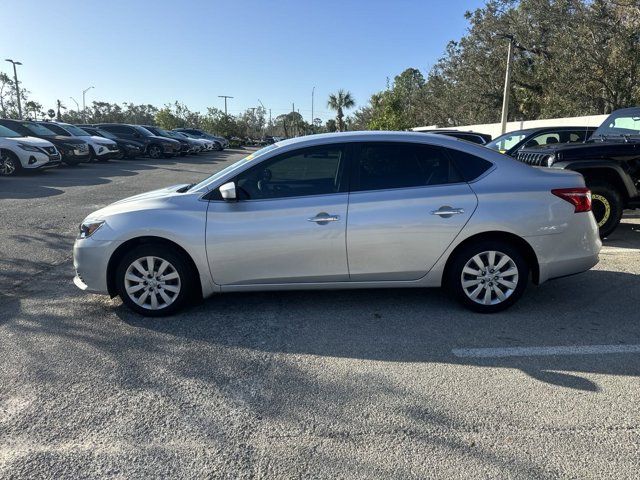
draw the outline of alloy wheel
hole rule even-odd
[[[162,153],[161,149],[157,146],[151,146],[149,149],[149,155],[152,159],[156,159],[160,157]]]
[[[519,274],[518,269],[513,259],[504,253],[491,250],[476,254],[465,264],[460,277],[462,288],[467,297],[476,303],[483,305],[496,305],[502,303],[513,294],[518,284]]]
[[[132,301],[142,308],[149,310],[162,310],[175,302],[179,295],[182,287],[179,273],[171,263],[164,259],[154,256],[146,256],[133,261],[128,267],[125,273],[124,284],[127,294]]]
[[[7,176],[13,175],[16,171],[16,167],[12,158],[7,155],[3,155],[0,159],[0,175]]]

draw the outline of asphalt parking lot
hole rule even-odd
[[[167,185],[198,180],[247,153],[237,150],[180,159],[122,161],[65,168],[0,181],[0,478],[191,478],[214,477],[239,478],[638,478],[640,456],[640,216],[628,215],[617,232],[605,242],[600,264],[590,272],[532,287],[515,307],[498,315],[482,316],[464,310],[438,290],[391,290],[228,294],[208,300],[175,317],[147,320],[126,310],[117,299],[85,294],[74,287],[71,250],[78,223],[90,212],[120,198]]]

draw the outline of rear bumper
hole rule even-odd
[[[588,212],[575,214],[572,223],[562,233],[528,237],[524,238],[533,248],[538,259],[539,269],[539,284],[554,278],[567,276],[583,272],[590,269],[598,263],[600,250],[602,246],[598,228],[592,213]]]

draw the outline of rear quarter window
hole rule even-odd
[[[470,182],[480,177],[494,165],[492,163],[479,157],[462,151],[451,149],[446,149],[452,159],[456,168],[466,182]]]

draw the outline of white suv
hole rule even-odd
[[[116,142],[104,137],[90,135],[89,133],[74,125],[60,122],[38,122],[42,125],[60,135],[78,137],[88,143],[91,155],[91,160],[104,161],[114,158],[120,155],[120,151]]]
[[[55,146],[49,141],[35,137],[23,136],[4,126],[0,125],[0,176],[10,176],[17,173],[22,169],[38,169],[51,167],[55,167],[61,163],[61,157]]]

